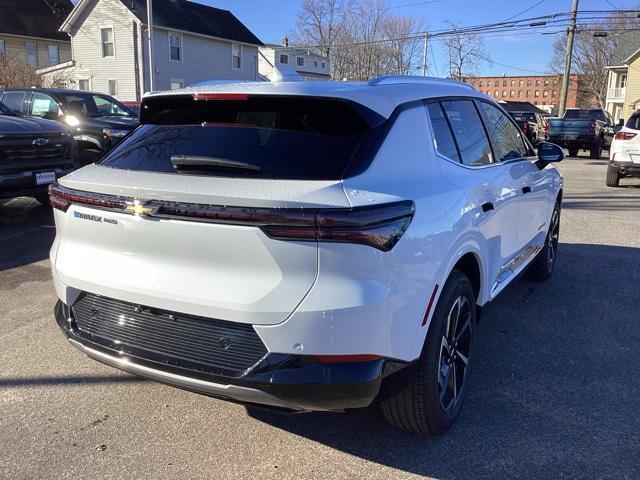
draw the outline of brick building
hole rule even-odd
[[[553,114],[557,113],[561,91],[562,75],[544,75],[542,76],[501,76],[469,77],[464,80],[471,84],[479,91],[498,100],[513,101],[524,101],[532,103],[541,109]],[[573,74],[570,79],[567,103],[567,108],[573,108],[580,107],[580,80],[579,75]]]

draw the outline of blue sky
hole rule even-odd
[[[472,25],[502,21],[536,4],[540,0],[433,0],[429,3],[418,0],[387,0],[394,13],[422,18],[427,27],[434,30],[445,28],[445,22],[450,19],[464,25]],[[530,35],[522,36],[513,35],[485,39],[485,47],[495,64],[485,64],[477,74],[499,75],[503,74],[534,74],[527,71],[545,72],[551,53],[551,48],[555,35]],[[194,0],[202,3],[232,11],[244,23],[264,42],[278,42],[281,37],[291,31],[295,25],[295,15],[302,0]],[[524,18],[571,10],[571,0],[546,0],[539,5],[517,18]],[[445,75],[445,62],[442,45],[438,42],[433,42],[430,57],[430,75]],[[580,10],[603,10],[614,8],[605,0],[580,0]],[[631,2],[624,0],[611,0],[612,4],[619,8],[630,8]]]

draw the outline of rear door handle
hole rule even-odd
[[[524,194],[531,193],[531,188],[532,187],[526,186],[522,188],[522,193]]]
[[[482,205],[482,209],[485,213],[491,210],[494,210],[494,204],[491,202],[487,202],[483,204]]]

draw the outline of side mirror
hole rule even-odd
[[[540,163],[545,164],[557,162],[561,161],[564,157],[564,153],[563,149],[559,146],[555,144],[547,142],[540,142],[538,145],[538,159]]]

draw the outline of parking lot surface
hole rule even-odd
[[[471,382],[461,419],[443,438],[424,438],[389,427],[375,409],[338,414],[319,413],[285,416],[246,411],[240,406],[143,380],[96,363],[71,347],[59,332],[52,315],[55,297],[47,254],[55,233],[50,210],[27,198],[0,202],[0,475],[1,479],[126,478],[288,478],[375,479],[427,477],[439,479],[474,478],[640,478],[640,181],[623,179],[621,189],[605,188],[606,161],[567,158],[559,165],[566,182],[558,264],[554,276],[547,283],[516,282],[485,308],[475,344]]]

